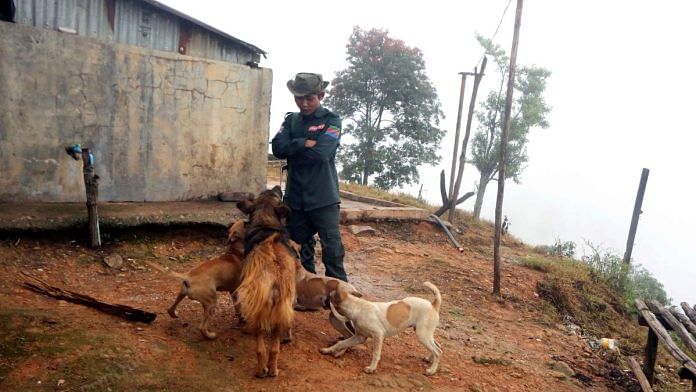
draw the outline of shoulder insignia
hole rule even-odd
[[[329,126],[324,134],[325,135],[333,139],[338,139],[340,136],[341,129],[339,127],[333,126]]]

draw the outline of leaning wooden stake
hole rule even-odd
[[[693,323],[696,323],[696,312],[695,308],[691,308],[687,302],[683,302],[680,304],[686,315]]]
[[[696,342],[690,335],[683,324],[678,321],[672,314],[672,313],[656,300],[652,300],[647,304],[655,314],[660,314],[680,339],[685,346],[694,354],[696,354]]]
[[[504,121],[501,134],[499,163],[498,186],[495,214],[494,260],[493,294],[500,295],[500,249],[502,214],[502,210],[504,195],[505,171],[505,163],[507,155],[507,146],[513,97],[514,85],[516,74],[516,61],[519,39],[519,32],[521,24],[521,20],[523,4],[523,0],[518,0],[517,5],[511,54],[506,97],[504,117]]]
[[[652,392],[651,386],[648,380],[642,370],[637,360],[633,357],[629,357],[628,362],[634,374],[640,385],[643,392]]]
[[[53,286],[29,274],[22,272],[23,275],[31,279],[31,282],[24,282],[24,287],[27,289],[43,295],[90,307],[106,313],[130,320],[139,322],[150,323],[156,319],[156,314],[138,309],[125,305],[105,303],[89,296]]]
[[[669,310],[672,314],[675,317],[681,322],[692,335],[696,336],[696,324],[695,324],[684,314],[680,312],[675,308],[670,308]]]

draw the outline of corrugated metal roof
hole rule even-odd
[[[166,13],[154,12],[148,7],[143,7],[139,4],[134,4],[129,1],[119,1],[115,3],[116,8],[114,26],[114,33],[117,41],[123,43],[145,47],[158,50],[178,52],[179,28],[179,20],[174,16]]]
[[[251,44],[245,42],[154,0],[17,0],[16,22],[37,27],[72,32],[82,36],[129,44],[159,50],[180,53],[179,46],[182,32],[189,35],[190,40],[184,49],[186,54],[195,56],[244,64],[253,56],[243,51],[265,55],[265,51]],[[109,18],[113,18],[113,31]]]
[[[215,28],[192,17],[178,11],[170,7],[155,0],[140,0],[153,6],[175,15],[192,23],[212,32],[237,43],[256,53],[263,54],[265,57],[266,52],[256,46],[236,38],[222,31]]]
[[[107,18],[105,0],[18,0],[15,18],[17,23],[43,28],[70,31],[74,30],[78,35],[108,40],[112,39],[113,35]]]

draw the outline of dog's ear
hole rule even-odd
[[[290,213],[290,209],[284,204],[282,203],[275,207],[275,209],[277,214],[281,219],[286,218]]]
[[[228,230],[228,243],[232,243],[240,239],[244,238],[245,232],[245,221],[241,219],[231,225]]]
[[[246,214],[250,214],[252,212],[253,208],[253,199],[249,200],[246,200],[238,202],[237,205],[238,209]]]
[[[299,260],[297,258],[295,261],[295,267],[297,272],[302,272],[304,268],[301,264]]]
[[[333,280],[329,280],[326,285],[328,293],[330,293],[334,291],[337,291],[340,284],[338,280],[337,280],[331,279]]]
[[[278,185],[277,185],[272,188],[272,191],[277,194],[280,199],[282,200],[283,195],[281,187]]]

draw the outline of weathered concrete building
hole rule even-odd
[[[262,50],[154,1],[148,0],[17,0],[14,23],[0,21],[0,201],[81,201],[85,199],[81,164],[65,154],[64,147],[80,143],[94,152],[96,173],[101,177],[99,200],[104,201],[163,201],[208,198],[224,191],[257,192],[265,187],[272,76],[271,70],[257,67]]]

